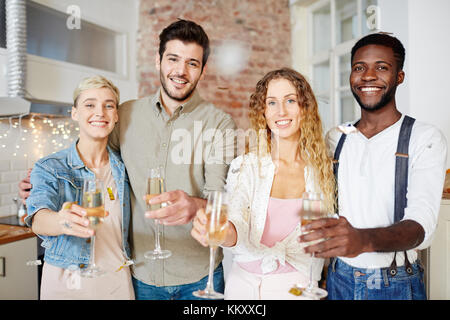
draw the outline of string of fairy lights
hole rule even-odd
[[[36,160],[50,154],[58,151],[69,146],[78,136],[79,129],[77,123],[66,117],[65,118],[49,117],[37,114],[32,114],[28,115],[23,115],[4,118],[0,118],[0,152],[2,155],[0,158],[4,158],[8,156],[11,158],[30,158]]]

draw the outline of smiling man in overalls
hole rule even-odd
[[[418,121],[399,112],[396,105],[395,95],[397,87],[403,82],[405,75],[403,68],[406,50],[398,39],[383,33],[369,35],[359,40],[352,49],[350,85],[353,94],[361,108],[361,119],[354,123],[346,123],[338,129],[332,129],[327,135],[327,140],[334,158],[338,197],[339,219],[320,219],[304,227],[309,233],[299,238],[303,242],[320,239],[328,239],[317,244],[306,247],[305,251],[321,258],[332,257],[327,274],[328,299],[381,299],[385,300],[396,299],[408,300],[426,299],[422,268],[416,250],[425,249],[431,244],[433,234],[436,228],[445,172],[447,144],[441,132],[433,126]]]

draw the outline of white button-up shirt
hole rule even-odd
[[[399,121],[369,139],[358,131],[348,134],[340,155],[338,177],[339,207],[339,215],[345,217],[354,228],[375,228],[388,227],[394,223],[395,172],[395,156],[400,128],[404,115]],[[447,150],[446,140],[442,133],[435,127],[416,120],[413,127],[409,147],[407,205],[403,220],[414,220],[422,226],[425,232],[425,239],[416,249],[423,249],[430,246],[437,223],[444,181]],[[394,253],[371,252],[361,254],[353,258],[340,258],[349,265],[361,268],[378,268],[389,267],[394,257]],[[326,138],[330,150],[333,154],[342,133],[336,128],[329,131]],[[407,253],[410,262],[414,262],[417,258],[417,252],[410,249]],[[397,265],[404,265],[404,256],[403,252],[397,252]]]

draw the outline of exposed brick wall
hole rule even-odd
[[[178,18],[189,19],[203,26],[210,39],[212,52],[207,65],[203,79],[199,83],[198,88],[203,98],[214,103],[218,107],[231,114],[239,127],[246,129],[248,127],[247,112],[249,97],[259,79],[270,70],[286,66],[291,66],[291,32],[288,0],[187,0],[183,1],[165,0],[140,0],[138,42],[138,74],[140,86],[138,95],[142,97],[154,93],[159,85],[159,78],[155,66],[155,55],[158,49],[159,40],[158,36],[162,29]],[[220,76],[215,60],[216,48],[225,40],[236,40],[246,45],[250,50],[247,67],[234,78]]]

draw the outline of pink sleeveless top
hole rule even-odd
[[[268,204],[267,215],[263,234],[260,243],[272,248],[277,242],[281,241],[289,235],[295,228],[300,221],[300,212],[302,201],[301,199],[282,199],[270,197]],[[249,272],[257,274],[263,274],[261,267],[262,259],[254,261],[246,262],[238,262],[240,267]],[[297,270],[287,262],[282,266],[278,261],[278,268],[274,271],[266,274],[275,274],[291,272],[296,272]]]

